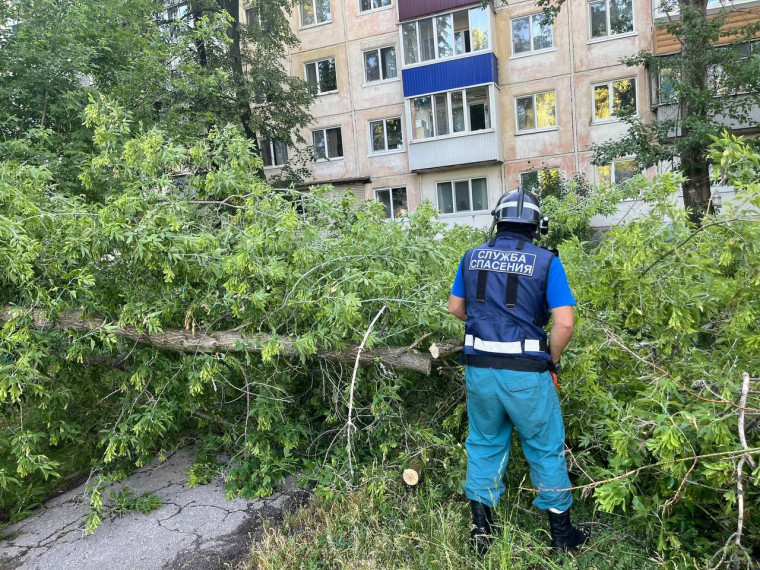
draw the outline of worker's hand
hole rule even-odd
[[[549,362],[549,369],[555,388],[560,388],[560,365],[559,361],[555,362],[551,360]]]

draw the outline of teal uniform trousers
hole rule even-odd
[[[529,461],[531,481],[534,488],[548,490],[538,493],[533,503],[537,508],[564,511],[572,505],[571,491],[553,491],[549,489],[565,489],[571,486],[568,476],[564,444],[565,432],[557,393],[549,372],[523,372],[467,366],[465,375],[468,401],[469,435],[466,441],[468,461],[465,491],[468,498],[493,507],[505,490],[503,478],[508,461],[513,431],[517,428],[525,457]]]

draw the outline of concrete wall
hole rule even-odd
[[[311,131],[316,128],[338,126],[342,128],[344,158],[325,162],[316,162],[311,165],[312,177],[307,181],[314,183],[371,177],[372,183],[353,188],[357,195],[369,199],[374,197],[374,188],[396,185],[400,176],[408,186],[410,181],[406,151],[378,156],[370,156],[368,125],[370,120],[394,117],[404,117],[400,59],[397,55],[398,77],[383,82],[366,84],[364,70],[364,51],[393,45],[398,50],[399,39],[395,6],[360,13],[358,0],[331,0],[331,22],[307,28],[300,28],[299,9],[294,9],[290,17],[291,28],[297,33],[301,43],[293,49],[289,56],[289,74],[304,78],[304,64],[328,57],[335,58],[338,92],[318,96],[309,110],[314,121],[300,134],[311,145]],[[415,187],[407,187],[409,200],[419,202],[419,197]]]
[[[634,33],[600,39],[590,39],[588,2],[566,3],[554,23],[554,49],[536,53],[512,54],[511,19],[541,13],[532,0],[519,0],[497,9],[498,56],[500,64],[499,77],[502,95],[502,130],[505,164],[505,179],[509,185],[516,185],[520,172],[533,168],[558,167],[568,179],[576,172],[580,172],[590,181],[595,180],[595,169],[589,162],[589,145],[620,137],[628,127],[619,120],[596,124],[592,119],[592,85],[608,80],[635,77],[637,82],[637,99],[639,114],[645,119],[652,119],[648,94],[649,77],[643,68],[629,68],[619,63],[622,58],[653,47],[652,22],[650,0],[634,0]],[[557,126],[556,130],[528,133],[517,133],[515,121],[515,97],[550,90],[555,90]]]

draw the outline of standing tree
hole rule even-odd
[[[646,122],[633,115],[623,118],[631,126],[624,138],[592,146],[595,164],[605,164],[618,157],[634,155],[642,170],[663,162],[672,162],[685,174],[682,186],[684,203],[690,212],[690,219],[698,225],[711,206],[711,198],[708,150],[713,138],[725,129],[757,129],[758,123],[751,113],[760,103],[760,44],[752,41],[760,31],[760,22],[748,23],[731,16],[743,11],[712,0],[661,0],[659,9],[668,16],[666,20],[655,23],[655,27],[676,38],[682,49],[665,57],[644,51],[622,61],[632,67],[646,65],[652,71],[652,80],[656,86],[656,98],[653,103],[661,106],[656,121]],[[537,0],[537,4],[552,18],[560,12],[565,0]]]
[[[131,110],[147,107],[151,113],[138,115],[141,120],[151,119],[155,86],[162,85],[165,76],[164,62],[169,60],[168,49],[153,18],[156,5],[153,0],[126,0],[122,2],[91,0],[76,2],[69,0],[28,0],[24,2],[0,2],[0,158],[22,158],[31,163],[49,165],[60,188],[74,195],[82,191],[77,178],[80,166],[92,149],[92,134],[84,124],[84,111],[91,93],[111,93],[128,102]]]
[[[81,0],[28,0],[24,2],[0,3],[0,158],[23,158],[31,163],[49,165],[60,188],[71,194],[86,193],[96,199],[109,189],[84,190],[79,178],[92,150],[92,128],[86,127],[84,110],[90,98],[104,95],[115,101],[146,129],[156,126],[178,138],[190,142],[206,136],[211,126],[237,125],[254,142],[258,133],[262,138],[287,140],[309,117],[307,109],[312,97],[303,81],[288,76],[283,64],[287,49],[297,41],[289,27],[286,15],[289,0],[260,2],[247,8],[248,23],[239,21],[240,2],[200,0],[189,9],[182,3],[153,0]]]
[[[290,28],[286,15],[296,3],[292,0],[190,0],[180,21],[189,29],[198,19],[211,15],[225,19],[227,24],[225,31],[227,38],[226,43],[199,41],[197,47],[197,62],[205,68],[227,74],[229,78],[229,89],[222,95],[200,101],[200,112],[206,112],[211,104],[214,113],[208,116],[209,122],[232,122],[238,124],[248,139],[258,146],[257,137],[267,141],[289,142],[295,136],[300,143],[299,127],[311,121],[307,110],[314,98],[303,80],[289,75],[283,64],[289,48],[297,45],[298,40]],[[262,156],[269,149],[261,149]]]
[[[691,220],[698,224],[711,207],[711,197],[708,149],[713,137],[725,129],[756,129],[759,124],[752,112],[760,103],[760,42],[753,41],[760,28],[758,23],[738,24],[730,17],[738,10],[721,8],[714,12],[707,10],[711,0],[678,0],[678,14],[656,25],[677,39],[681,47],[679,53],[663,56],[643,52],[623,61],[630,66],[646,65],[650,69],[653,85],[653,104],[658,105],[657,120],[648,123],[635,116],[625,117],[631,128],[622,139],[593,146],[594,161],[602,164],[619,157],[633,154],[641,168],[647,168],[662,162],[673,162],[686,176],[682,186],[684,203],[689,210]],[[660,10],[674,12],[674,1],[663,0]]]

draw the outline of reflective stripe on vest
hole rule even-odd
[[[523,352],[541,352],[541,341],[537,339],[527,339],[524,341],[505,342],[493,341],[487,341],[472,335],[466,335],[465,340],[465,346],[472,347],[477,350],[497,354],[508,354],[510,355],[523,354]]]

